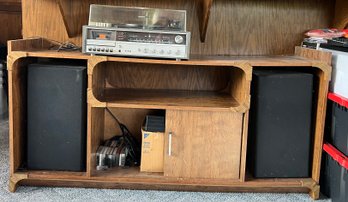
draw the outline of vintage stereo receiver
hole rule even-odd
[[[100,5],[93,4],[90,6],[89,25],[83,27],[83,52],[89,54],[111,55],[120,56],[147,57],[177,59],[188,59],[190,51],[190,32],[186,32],[186,11],[182,10],[176,10],[132,7],[127,7]]]
[[[147,30],[126,29],[120,28],[107,28],[84,26],[83,29],[83,53],[92,54],[123,56],[146,57],[180,59],[188,59],[190,51],[190,32],[171,32]]]

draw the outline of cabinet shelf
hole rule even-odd
[[[186,64],[184,61],[180,63],[169,63],[165,64],[155,63],[150,64],[142,63],[113,61],[117,59],[96,63],[91,72],[92,80],[88,101],[93,107],[102,107],[106,106],[113,107],[136,108],[163,109],[170,109],[216,111],[246,112],[249,107],[249,92],[251,76],[251,67],[246,65],[237,66],[201,65]]]
[[[103,92],[105,92],[104,97],[101,101],[106,103],[107,107],[115,107],[138,108],[161,109],[183,109],[208,110],[206,109],[215,110],[227,110],[234,111],[245,110],[240,105],[237,100],[233,98],[230,94],[221,92],[199,91],[175,90],[156,90],[150,89],[146,90],[140,89],[107,89]]]

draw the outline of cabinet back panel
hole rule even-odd
[[[127,88],[138,89],[159,89],[182,90],[193,90],[216,91],[224,90],[227,86],[230,78],[229,69],[224,67],[199,67],[201,66],[194,67],[167,65],[154,65],[142,64],[120,63],[108,63],[106,70],[106,87],[109,87],[123,89]]]
[[[146,115],[155,115],[162,112],[158,110],[142,109],[117,108],[109,108],[112,113],[119,119],[119,121],[125,125],[136,139],[140,142],[141,142],[141,128],[145,119]],[[122,134],[120,129],[117,123],[108,112],[105,112],[104,123],[104,140],[110,139],[114,136]]]
[[[23,5],[26,9],[23,10],[23,34],[24,38],[39,36],[63,42],[68,40],[81,46],[81,27],[88,23],[89,4],[93,3],[126,6],[133,6],[178,9],[182,9],[187,10],[187,30],[192,32],[191,49],[191,54],[216,55],[261,55],[288,54],[293,53],[293,47],[301,42],[304,32],[310,29],[330,27],[333,20],[334,13],[335,1],[329,0],[225,0],[214,0],[212,5],[211,14],[207,30],[206,40],[205,44],[200,42],[199,31],[199,21],[197,16],[198,0],[193,1],[181,0],[172,1],[154,0],[120,1],[122,0],[78,0],[72,1],[62,0],[62,6],[67,25],[71,33],[76,36],[69,38],[68,33],[64,25],[64,19],[61,14],[57,2],[52,0],[22,0]]]

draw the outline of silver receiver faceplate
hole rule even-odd
[[[171,59],[189,59],[190,49],[190,32],[172,32],[148,30],[112,28],[105,28],[90,26],[83,26],[83,53],[101,55],[127,56],[136,57],[166,58]]]

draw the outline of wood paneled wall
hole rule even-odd
[[[21,31],[22,25],[21,20],[22,22],[21,7],[21,0],[0,0],[0,43],[5,44],[7,43],[7,40],[18,39],[22,38]]]
[[[81,43],[81,26],[88,23],[89,4],[94,3],[127,6],[136,6],[162,8],[181,9],[187,10],[188,18],[188,30],[192,32],[191,54],[216,55],[261,55],[288,54],[293,53],[293,49],[295,45],[299,45],[303,37],[304,32],[310,29],[331,27],[333,21],[335,5],[335,1],[327,0],[214,0],[210,12],[211,13],[207,27],[207,33],[204,44],[200,42],[199,22],[197,10],[202,0],[192,0],[194,1],[180,0],[171,1],[167,0],[137,0],[130,1],[112,0],[23,0],[23,32],[24,38],[39,36],[63,42],[70,41],[80,45]]]
[[[344,28],[348,28],[348,1],[346,0],[336,0],[335,18],[334,23],[334,27],[342,29]]]

